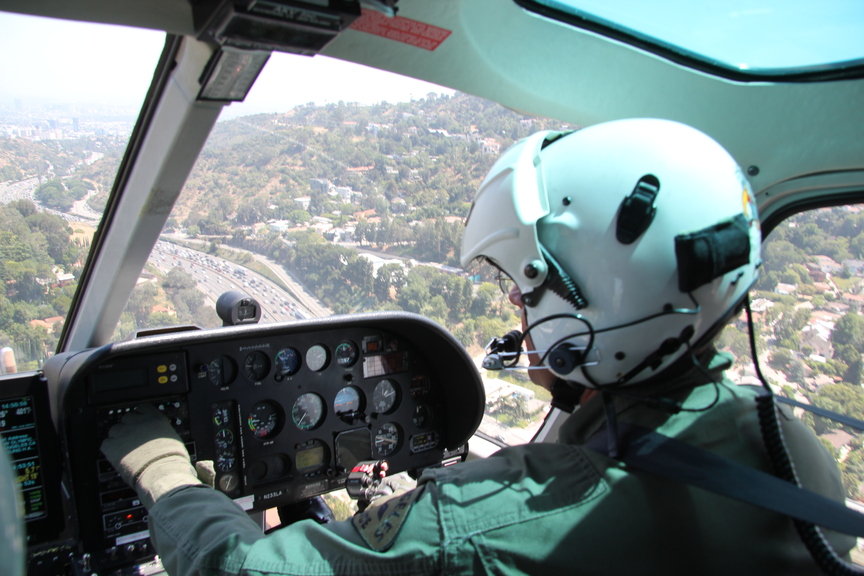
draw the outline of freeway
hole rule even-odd
[[[73,206],[67,214],[44,206],[35,199],[34,194],[39,184],[38,178],[34,177],[15,182],[0,182],[0,204],[4,205],[16,200],[28,200],[34,203],[38,210],[47,212],[60,217],[70,222],[81,222],[92,225],[96,224],[101,218],[101,214],[90,209],[86,202],[96,191],[91,191],[82,199],[73,203]]]
[[[72,207],[69,212],[70,215],[77,216],[87,220],[101,220],[102,214],[94,211],[87,205],[87,201],[96,194],[96,191],[89,191],[84,198],[74,202]]]
[[[15,182],[4,182],[0,183],[0,204],[7,204],[15,200],[24,199],[34,201],[33,194],[39,183],[37,178],[35,177]]]
[[[265,256],[238,247],[221,244],[218,247],[233,251],[246,253],[250,255],[258,261],[267,266],[288,288],[293,294],[301,306],[308,310],[310,317],[325,317],[333,315],[332,311],[321,303],[308,289],[286,271],[283,266]],[[187,242],[196,242],[204,246],[208,245],[206,241],[189,239],[184,236],[175,236]],[[170,239],[172,236],[167,234],[162,236]]]
[[[232,290],[238,290],[257,300],[262,308],[262,322],[286,321],[295,318],[309,318],[314,316],[309,310],[279,286],[262,276],[239,265],[209,254],[182,247],[160,240],[152,251],[149,261],[165,274],[178,265],[195,279],[198,287],[209,300],[209,304],[215,308],[215,302],[222,293]]]

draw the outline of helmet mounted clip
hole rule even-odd
[[[631,193],[622,202],[619,210],[616,228],[616,239],[623,244],[631,244],[646,230],[653,220],[656,210],[654,203],[660,188],[659,180],[654,176],[650,174],[644,176],[639,180]]]

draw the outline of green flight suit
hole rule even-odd
[[[183,487],[158,500],[150,513],[150,532],[169,574],[295,574],[299,575],[474,574],[814,574],[819,573],[788,518],[750,505],[636,471],[628,471],[620,462],[579,446],[606,423],[601,398],[593,398],[564,423],[559,444],[532,444],[507,448],[486,459],[424,472],[416,490],[378,505],[348,521],[321,526],[310,520],[298,522],[266,536],[238,507],[220,493],[204,486]],[[698,370],[690,370],[666,383],[628,389],[629,394],[654,394],[682,402],[685,408],[708,410],[670,415],[632,399],[618,398],[616,404],[620,422],[631,422],[765,471],[770,469],[759,430],[753,401],[756,391],[724,381],[716,387]],[[806,487],[841,501],[843,493],[836,465],[815,436],[789,413],[783,424],[790,451]],[[854,544],[854,538],[828,534],[840,554],[845,554]],[[725,357],[717,354],[710,367],[720,379]]]

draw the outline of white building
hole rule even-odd
[[[311,201],[311,196],[303,196],[294,199],[294,202],[299,205],[300,209],[308,211]]]

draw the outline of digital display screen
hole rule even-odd
[[[363,358],[363,370],[364,378],[369,378],[393,374],[407,371],[409,367],[408,356],[408,352],[394,352],[375,356],[368,356]]]
[[[362,428],[341,433],[337,436],[335,444],[336,448],[336,460],[337,466],[349,471],[359,462],[371,459],[371,434],[369,429]]]
[[[94,393],[99,393],[114,390],[134,388],[147,386],[148,382],[148,372],[146,368],[143,369],[128,370],[100,373],[94,373],[91,378]]]
[[[11,462],[13,470],[20,488],[25,511],[25,520],[30,521],[44,518],[48,515],[45,488],[43,482],[43,470],[39,451],[33,398],[29,396],[0,401],[0,433]]]
[[[297,452],[295,459],[296,466],[299,471],[303,471],[317,468],[323,465],[325,456],[323,446],[319,445],[311,448],[300,451]]]

